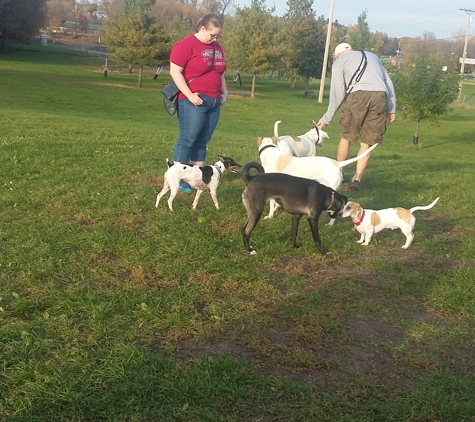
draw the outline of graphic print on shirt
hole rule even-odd
[[[207,49],[209,50],[204,50],[201,54],[203,58],[203,61],[207,61],[211,59],[212,59],[213,51],[213,49]],[[215,57],[216,59],[216,54],[217,52],[216,50]]]
[[[201,53],[204,62],[211,60],[211,64],[213,61],[215,65],[220,66],[224,65],[224,58],[223,53],[221,50],[215,49],[215,53],[214,62],[212,59],[213,53],[213,49],[207,49],[209,50],[205,50]]]

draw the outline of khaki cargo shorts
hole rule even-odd
[[[343,107],[339,121],[340,125],[340,137],[353,142],[360,138],[360,142],[370,145],[382,142],[382,137],[386,131],[387,123],[387,96],[385,92],[363,91],[356,91],[349,94]]]

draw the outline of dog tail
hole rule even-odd
[[[256,162],[247,162],[242,168],[242,176],[247,186],[247,184],[256,176],[251,176],[249,172],[250,172],[250,169],[254,169],[258,171],[258,174],[262,174],[266,172],[265,171],[263,167],[260,163]]]
[[[279,139],[278,130],[278,126],[281,122],[280,120],[278,121],[276,121],[274,125],[274,136],[277,140]]]
[[[410,212],[413,213],[414,211],[421,210],[426,210],[430,209],[437,203],[440,198],[441,197],[437,197],[430,205],[426,206],[417,206],[410,209]]]
[[[360,155],[350,159],[344,161],[338,162],[338,167],[341,168],[347,165],[357,161],[362,158],[368,154],[375,148],[380,144],[375,144],[369,148],[364,152]]]

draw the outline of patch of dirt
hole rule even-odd
[[[394,269],[393,273],[375,273],[358,264],[363,258],[354,256],[356,265],[342,265],[338,258],[329,258],[323,262],[311,262],[321,258],[285,259],[270,271],[278,278],[282,280],[281,293],[291,295],[297,293],[283,283],[287,274],[297,274],[307,279],[307,283],[297,289],[299,297],[316,293],[328,295],[330,301],[336,294],[344,303],[336,306],[326,305],[329,321],[335,320],[336,328],[327,332],[318,332],[318,318],[325,317],[316,312],[315,317],[289,318],[285,313],[285,300],[274,309],[265,310],[274,320],[273,325],[250,326],[249,330],[237,335],[232,326],[216,337],[200,340],[182,340],[177,343],[173,353],[184,358],[200,358],[206,355],[227,355],[237,359],[245,359],[256,364],[267,374],[281,376],[297,382],[307,382],[330,391],[341,388],[341,384],[366,379],[377,385],[390,388],[396,384],[412,385],[424,372],[443,366],[463,374],[475,370],[475,363],[471,356],[475,351],[474,345],[458,349],[445,347],[436,337],[420,338],[408,328],[422,324],[422,330],[450,330],[454,323],[413,297],[395,299],[380,288],[392,282],[402,264],[412,276],[444,273],[457,265],[453,260],[440,261],[411,249],[391,252]],[[366,302],[375,307],[366,314],[354,310],[353,305]],[[348,290],[346,284],[335,281],[349,279],[357,286],[352,290]]]

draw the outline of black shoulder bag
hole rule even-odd
[[[169,84],[160,91],[163,95],[163,99],[164,107],[168,114],[174,116],[177,110],[178,95],[180,91],[175,82],[172,80]],[[215,45],[213,41],[213,49],[212,64],[205,72],[200,75],[193,78],[186,82],[188,86],[188,84],[195,80],[199,77],[202,76],[208,72],[214,67],[215,55]]]

